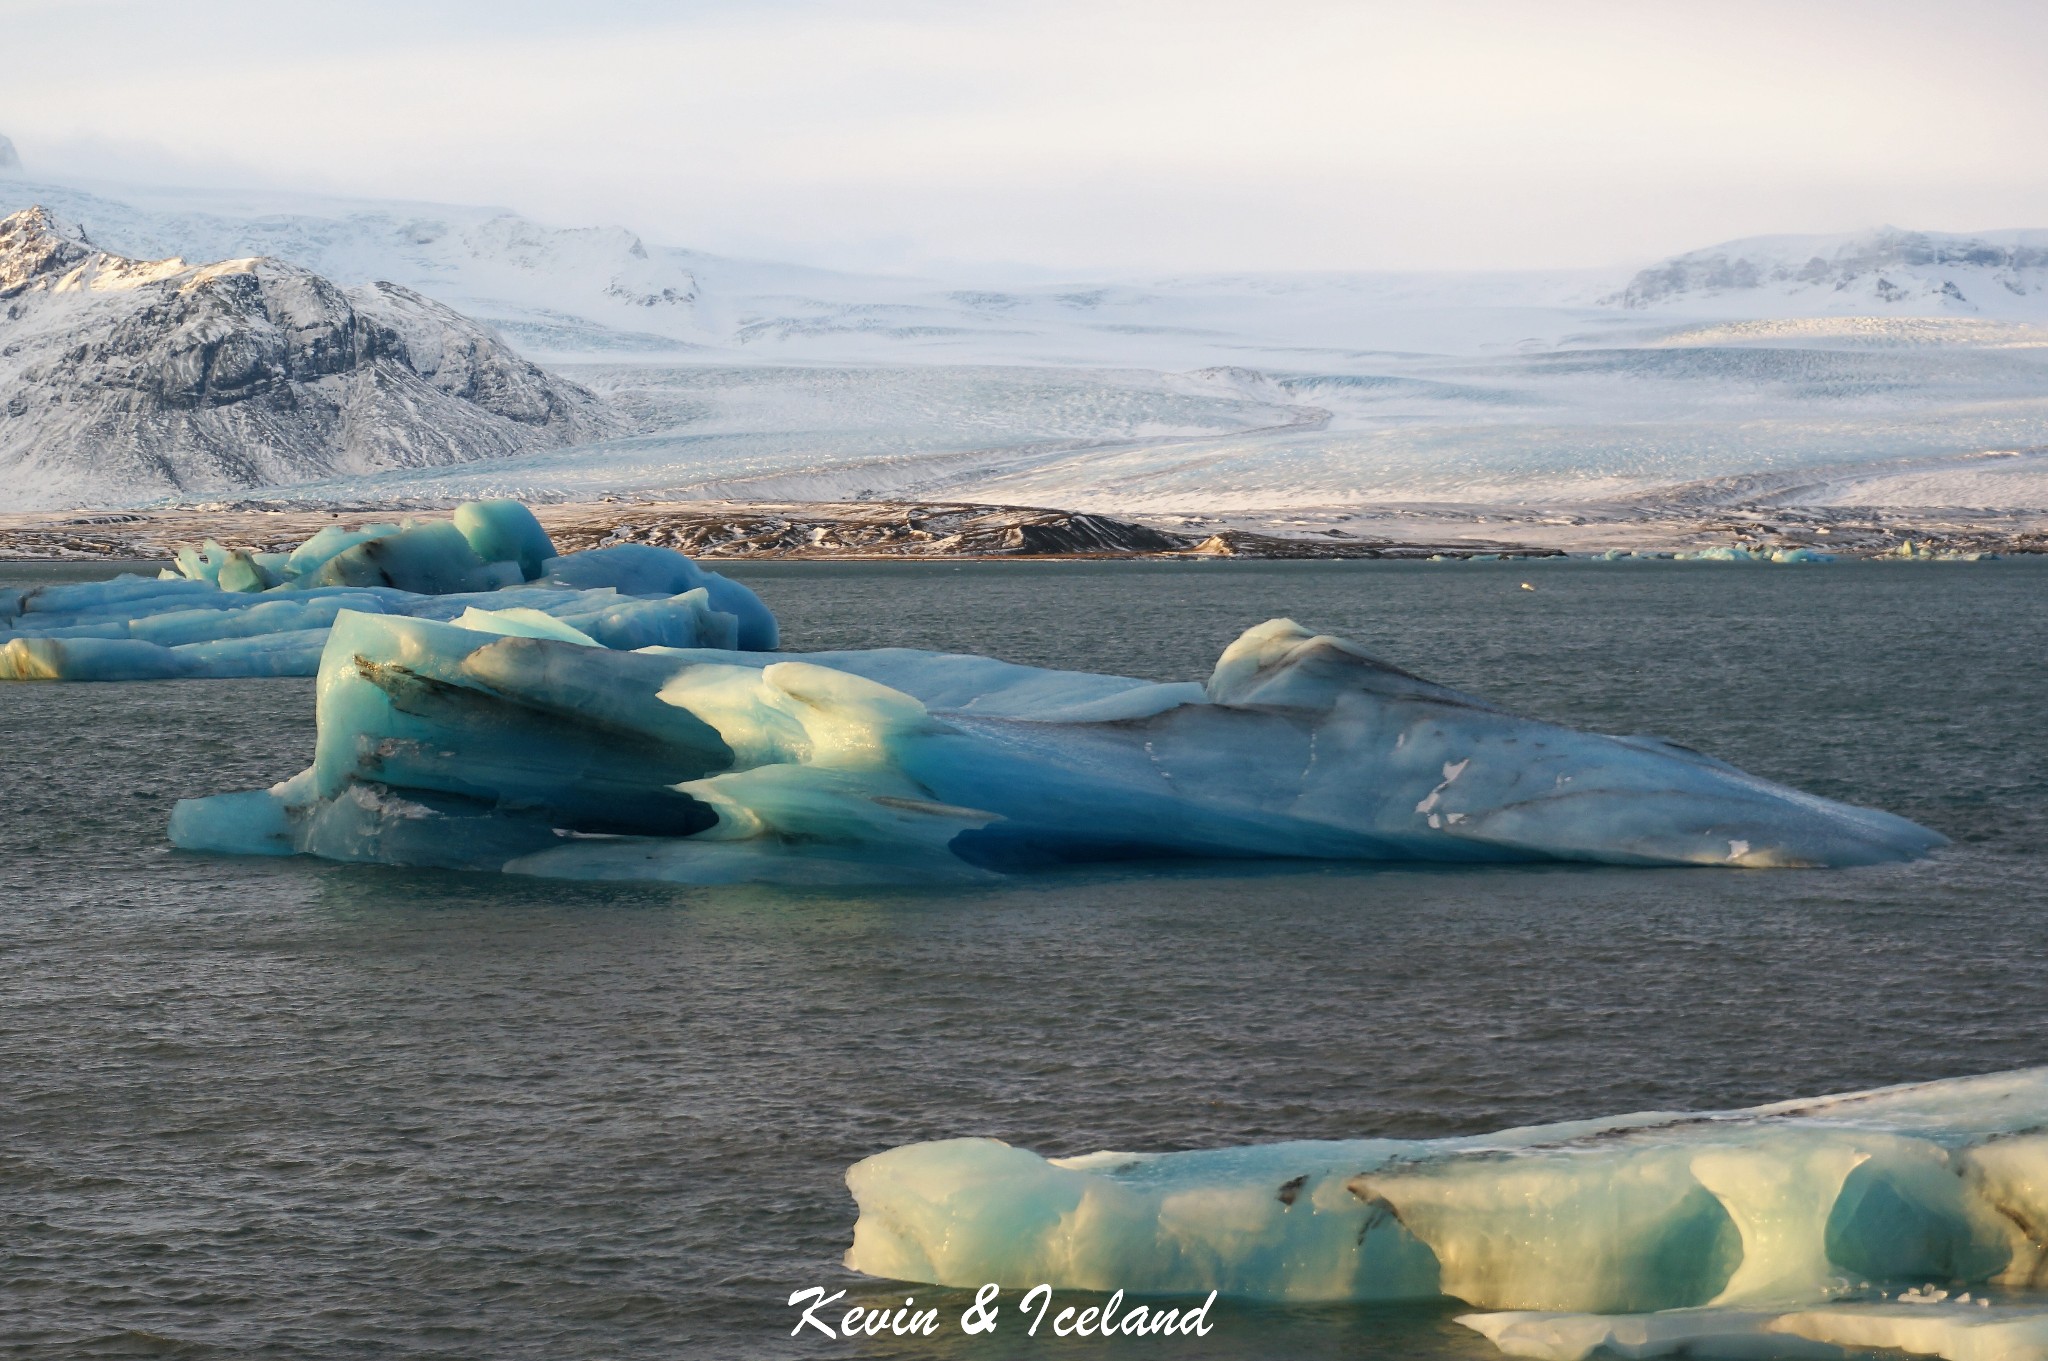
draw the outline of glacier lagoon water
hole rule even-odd
[[[943,646],[1165,679],[1199,673],[1239,628],[1281,612],[1353,637],[1391,661],[1541,716],[1612,731],[1653,731],[1819,793],[1887,808],[1949,834],[1956,844],[1918,863],[1814,874],[1540,868],[1099,870],[965,890],[845,894],[541,882],[293,860],[225,860],[171,852],[161,830],[178,793],[258,785],[296,770],[312,740],[308,680],[10,688],[0,699],[8,816],[0,821],[0,1338],[40,1355],[545,1357],[1038,1354],[1045,1340],[963,1336],[950,1323],[972,1292],[915,1290],[950,1319],[937,1338],[860,1345],[790,1340],[789,1292],[816,1283],[880,1305],[904,1294],[840,1269],[855,1213],[841,1177],[857,1158],[918,1139],[985,1133],[1047,1153],[1200,1147],[1298,1137],[1435,1136],[1652,1107],[1712,1108],[2037,1063],[2048,1057],[2048,666],[2048,563],[1778,567],[1696,564],[786,564],[733,568],[781,615],[789,647]],[[1209,1338],[1152,1344],[1180,1355],[1497,1356],[1441,1308],[1219,1306]],[[0,565],[1,583],[106,571]],[[1060,1355],[1126,1355],[1130,1340],[1057,1346]]]

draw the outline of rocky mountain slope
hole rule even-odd
[[[307,269],[263,256],[195,266],[176,258],[142,261],[111,254],[35,207],[0,220],[0,498],[20,509],[147,493],[234,489],[472,461],[585,443],[621,432],[621,423],[599,398],[519,357],[490,332],[409,289],[382,282],[345,290]]]

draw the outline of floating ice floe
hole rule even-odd
[[[1836,561],[1835,555],[1804,547],[1769,549],[1751,549],[1727,546],[1714,546],[1693,551],[1664,555],[1636,555],[1641,556],[1667,556],[1680,561],[1747,562],[1786,564],[1791,563],[1830,563]],[[1617,554],[1611,552],[1607,556],[1611,559],[1617,558]]]
[[[653,645],[772,649],[777,641],[774,617],[748,588],[701,568],[675,550],[627,543],[561,556],[531,513],[515,501],[462,505],[451,520],[323,529],[290,553],[248,553],[213,542],[176,551],[176,567],[153,579],[130,575],[107,581],[0,590],[0,680],[102,680],[315,675],[329,631],[340,611],[445,620],[511,611],[530,633],[542,617],[556,622],[541,635],[623,650]],[[502,620],[482,626],[509,633],[515,625]]]
[[[1995,552],[1946,549],[1940,548],[1930,541],[1916,542],[1909,538],[1902,541],[1888,556],[1906,560],[1927,561],[1965,561],[1969,562],[1997,560],[2002,556]]]
[[[1448,1139],[1305,1142],[1166,1154],[1103,1153],[1049,1160],[990,1139],[959,1139],[897,1148],[853,1165],[846,1178],[860,1209],[847,1265],[872,1276],[934,1283],[1223,1296],[1293,1302],[1458,1299],[1489,1312],[1462,1319],[1518,1357],[1838,1355],[1853,1348],[1898,1347],[1957,1359],[2048,1357],[2048,1299],[2023,1293],[2048,1282],[2048,1072],[2035,1069],[1710,1114],[1648,1113]],[[2000,1300],[1987,1306],[1967,1293],[1989,1285]]]
[[[1615,548],[1596,555],[1596,560],[1612,562],[1661,560],[1668,561],[1754,562],[1782,564],[1797,563],[1831,563],[1838,560],[1835,555],[1807,547],[1768,549],[1749,549],[1738,547],[1716,546],[1688,552],[1630,550]]]
[[[1470,861],[1573,860],[1635,865],[1838,866],[1912,858],[1943,840],[1908,820],[1795,792],[1655,737],[1603,737],[1516,716],[1373,660],[1353,645],[1280,619],[1251,629],[1225,651],[1207,682],[1167,684],[1014,665],[987,658],[897,649],[774,656],[705,648],[607,652],[478,614],[449,622],[341,612],[320,664],[317,747],[312,768],[270,790],[181,801],[170,825],[174,842],[193,849],[486,869],[570,878],[823,883],[961,881],[1061,863],[1154,856]]]

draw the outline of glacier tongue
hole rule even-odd
[[[1466,1320],[1517,1355],[1579,1357],[1605,1345],[1624,1355],[1662,1355],[1719,1334],[1750,1338],[1750,1356],[1786,1354],[1754,1346],[1759,1329],[1856,1345],[1880,1345],[1895,1311],[1844,1304],[1923,1283],[2024,1288],[2040,1281],[2048,1254],[2048,1068],[1702,1115],[1642,1114],[1451,1139],[1308,1142],[1168,1154],[1105,1153],[1052,1161],[990,1139],[958,1139],[897,1148],[855,1164],[846,1177],[860,1210],[847,1265],[870,1275],[943,1284],[1070,1288],[1302,1301],[1457,1298],[1495,1313]]]

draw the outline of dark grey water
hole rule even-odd
[[[835,895],[561,883],[173,853],[161,836],[174,797],[266,783],[303,766],[311,747],[310,681],[0,687],[0,1339],[17,1354],[44,1356],[594,1358],[835,1356],[839,1344],[789,1339],[788,1293],[817,1282],[876,1303],[901,1297],[838,1268],[854,1216],[840,1174],[856,1158],[909,1140],[983,1133],[1052,1153],[1376,1134],[1428,1136],[1649,1107],[1712,1107],[2048,1062],[2048,562],[1772,568],[1694,564],[780,565],[738,569],[779,610],[792,648],[918,644],[1163,678],[1198,677],[1237,630],[1279,612],[1362,640],[1401,665],[1548,717],[1609,730],[1657,732],[1823,794],[1881,805],[1947,831],[1956,847],[1920,865],[1842,872],[1633,871],[1604,869],[1095,871],[970,892]],[[1493,1356],[1440,1310],[1218,1308],[1210,1339],[1073,1345],[944,1334],[889,1356]],[[966,1296],[920,1288],[952,1318]]]

